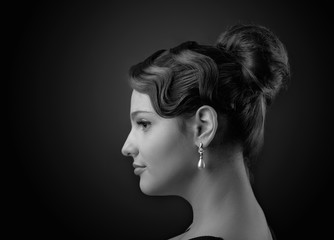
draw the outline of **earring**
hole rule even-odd
[[[204,169],[205,167],[205,163],[203,159],[203,154],[204,150],[203,147],[203,143],[200,143],[200,145],[198,149],[198,152],[200,156],[199,159],[198,164],[198,168],[200,169]]]

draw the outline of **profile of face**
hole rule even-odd
[[[126,140],[122,149],[123,155],[132,157],[135,169],[134,173],[140,176],[140,187],[143,193],[150,195],[176,195],[185,188],[197,171],[197,166],[198,156],[197,147],[194,142],[192,135],[181,127],[181,119],[177,118],[164,118],[158,115],[154,109],[148,95],[133,90],[131,98],[130,116],[131,122],[131,130]]]

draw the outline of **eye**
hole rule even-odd
[[[137,125],[139,126],[144,130],[148,129],[151,124],[149,121],[143,120],[139,120],[141,121],[137,121]]]

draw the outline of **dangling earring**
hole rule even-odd
[[[204,169],[205,167],[205,163],[203,159],[203,153],[204,151],[203,147],[203,143],[200,143],[200,145],[198,149],[198,152],[200,155],[198,163],[198,168],[200,169]]]

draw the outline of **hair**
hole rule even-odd
[[[267,107],[271,104],[274,98],[289,78],[290,74],[287,53],[285,48],[275,34],[265,27],[256,25],[243,25],[239,24],[229,28],[220,35],[215,45],[201,45],[193,41],[188,41],[168,50],[159,50],[142,62],[131,67],[129,71],[130,86],[137,91],[149,95],[154,109],[161,117],[168,118],[179,117],[187,119],[195,114],[198,108],[204,105],[208,105],[214,108],[220,116],[227,118],[228,128],[223,140],[242,143],[244,159],[250,160],[257,156],[263,144],[265,115]]]

